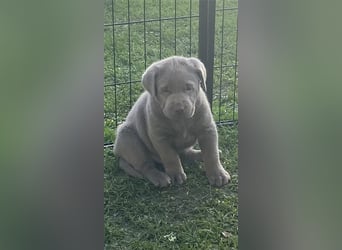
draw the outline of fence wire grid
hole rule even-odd
[[[146,68],[155,61],[174,55],[190,56],[197,57],[203,61],[207,69],[207,94],[214,118],[218,125],[235,124],[238,118],[237,91],[238,74],[237,69],[238,65],[237,58],[237,24],[238,0],[105,0],[104,21],[104,136],[105,146],[112,146],[116,127],[124,120],[132,105],[143,91],[141,83],[141,77]]]

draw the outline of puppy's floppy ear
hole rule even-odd
[[[155,64],[151,64],[146,70],[142,76],[142,82],[143,86],[152,96],[156,96],[157,93],[156,88],[156,79],[158,72],[158,68]]]
[[[188,58],[188,63],[193,67],[194,67],[197,73],[200,78],[200,85],[205,92],[206,90],[206,79],[207,75],[206,73],[206,69],[204,65],[199,59],[192,57],[190,58]]]

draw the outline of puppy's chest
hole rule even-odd
[[[182,125],[183,124],[178,124],[173,126],[172,132],[170,136],[172,144],[177,148],[182,149],[192,146],[196,141],[197,138],[196,137],[194,129],[190,126]]]

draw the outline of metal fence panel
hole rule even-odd
[[[217,124],[228,124],[236,122],[238,117],[237,102],[237,82],[238,78],[237,71],[237,18],[238,4],[237,0],[119,0],[105,0],[104,21],[104,66],[104,135],[106,144],[112,144],[115,129],[125,118],[133,103],[143,91],[141,84],[141,76],[145,69],[154,61],[173,55],[193,56],[201,59],[207,67],[208,75],[208,90],[207,95],[212,107],[212,111]]]

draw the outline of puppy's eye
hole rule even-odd
[[[167,88],[162,88],[161,91],[163,94],[169,94],[170,92],[171,91]]]
[[[187,91],[192,91],[194,89],[192,84],[186,84],[185,89]]]

